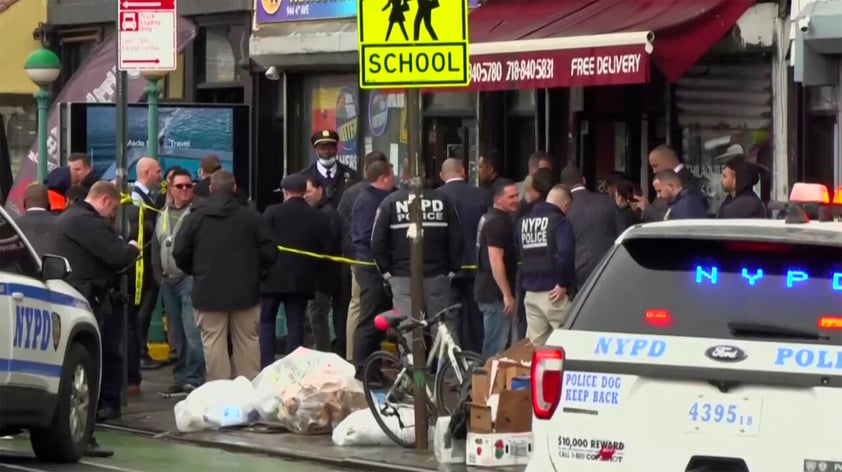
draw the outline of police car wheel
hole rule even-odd
[[[57,403],[51,425],[42,429],[34,429],[30,431],[31,445],[36,456],[39,460],[53,462],[76,462],[82,457],[95,425],[96,403],[96,390],[94,361],[82,344],[74,343],[69,345],[64,362]]]

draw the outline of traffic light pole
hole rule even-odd
[[[410,222],[409,236],[411,240],[411,315],[417,320],[422,320],[424,316],[423,309],[424,294],[423,273],[423,253],[422,202],[422,178],[419,140],[421,135],[420,120],[420,94],[418,88],[408,89],[406,102],[407,110],[408,150],[411,171]],[[427,449],[429,424],[427,408],[426,363],[426,350],[423,334],[423,328],[419,326],[413,332],[412,354],[413,359],[414,403],[416,449]]]

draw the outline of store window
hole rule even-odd
[[[401,91],[370,91],[365,94],[366,112],[367,118],[364,122],[363,155],[375,150],[383,152],[387,156],[394,167],[396,173],[401,174],[403,158],[408,157],[408,140],[406,122],[406,94]]]
[[[336,130],[340,137],[337,159],[355,170],[359,169],[359,117],[361,110],[359,100],[358,77],[354,75],[326,75],[318,76],[301,77],[303,111],[298,115],[299,121],[297,128],[303,148],[307,151],[296,156],[290,164],[291,171],[309,166],[315,160],[315,153],[310,143],[311,136],[316,132],[326,129]]]

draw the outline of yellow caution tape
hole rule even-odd
[[[375,262],[358,260],[346,257],[322,254],[278,245],[278,251],[291,253],[344,264],[353,265],[368,266],[372,267],[375,266]],[[142,228],[143,218],[143,211],[144,209],[161,213],[165,212],[164,211],[145,204],[140,204],[141,211],[139,213],[139,228]],[[121,204],[136,204],[129,195],[124,194],[121,200]],[[477,265],[462,265],[461,270],[477,270]],[[138,245],[142,246],[142,236],[139,236]],[[141,264],[141,273],[142,271],[142,261]]]

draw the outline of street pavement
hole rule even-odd
[[[162,439],[155,439],[122,432],[101,431],[97,433],[97,440],[106,447],[116,451],[115,457],[104,459],[86,459],[78,464],[46,464],[38,462],[31,453],[28,437],[24,433],[11,439],[0,440],[0,472],[180,472],[192,470],[206,472],[241,470],[252,472],[276,472],[280,470],[287,472],[337,472],[328,466],[307,462],[293,461],[252,454],[236,453],[190,445],[180,442]]]
[[[396,446],[376,447],[340,447],[333,445],[330,435],[306,436],[268,430],[242,428],[190,433],[178,433],[175,427],[173,407],[180,399],[162,398],[160,394],[171,382],[172,376],[170,367],[153,371],[143,371],[142,396],[130,399],[120,419],[98,426],[97,439],[102,446],[115,451],[115,456],[109,459],[85,460],[80,465],[60,466],[39,464],[32,458],[27,437],[11,441],[27,455],[0,455],[0,472],[22,471],[27,472],[161,472],[193,470],[205,472],[220,470],[233,470],[245,465],[244,471],[259,472],[265,470],[292,472],[320,472],[358,470],[366,472],[459,472],[487,470],[460,465],[440,467],[431,450],[417,451]],[[522,472],[524,467],[495,468],[495,472]],[[7,449],[6,441],[0,440],[0,449]]]

